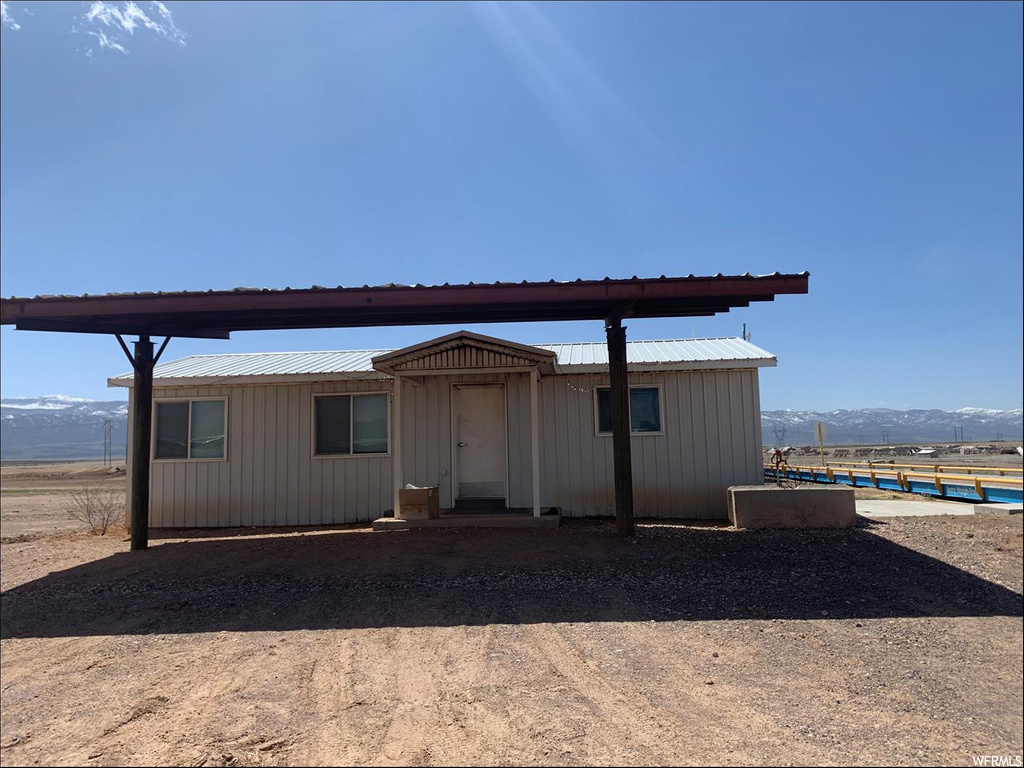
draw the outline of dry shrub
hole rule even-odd
[[[82,483],[76,490],[72,491],[62,505],[63,510],[70,518],[88,525],[90,532],[96,535],[105,535],[110,526],[123,520],[126,507],[126,495],[123,490],[106,488]]]

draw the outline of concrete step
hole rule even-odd
[[[544,515],[537,517],[530,515],[502,513],[470,514],[463,513],[459,514],[444,514],[437,518],[424,520],[407,520],[391,517],[382,517],[372,522],[372,531],[409,530],[419,528],[443,528],[464,527],[487,528],[532,528],[553,529],[559,527],[560,519],[559,515]]]

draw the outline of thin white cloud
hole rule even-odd
[[[159,36],[182,46],[186,46],[186,35],[175,23],[172,12],[164,3],[157,1],[149,2],[149,14],[132,0],[120,3],[103,0],[94,0],[90,5],[88,11],[80,18],[89,27],[80,30],[96,38],[101,49],[108,49],[127,54],[128,50],[124,42],[127,36],[134,36],[136,30],[148,30]]]
[[[0,22],[3,26],[13,30],[19,30],[21,27],[9,13],[7,3],[0,0]]]
[[[101,49],[105,48],[121,52],[127,54],[128,50],[118,42],[116,38],[111,38],[102,31],[98,31],[86,30],[86,33],[96,38]],[[92,49],[88,49],[87,55],[91,57],[92,53]]]

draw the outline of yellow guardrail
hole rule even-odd
[[[990,472],[997,473],[1002,476],[1009,474],[1024,474],[1024,468],[1006,467],[983,467],[955,465],[909,464],[902,464],[879,461],[875,462],[854,462],[842,461],[830,462],[826,461],[826,464],[842,467],[846,466],[875,468],[884,467],[892,467],[901,469],[918,470],[933,472],[959,471],[969,475],[973,473]]]
[[[869,478],[874,487],[880,487],[878,477],[893,477],[900,488],[910,491],[910,479],[921,479],[933,483],[939,495],[943,495],[946,484],[957,485],[973,485],[978,496],[984,498],[983,488],[997,486],[1016,489],[1024,486],[1024,477],[1012,477],[958,474],[943,472],[905,472],[897,468],[903,465],[864,466],[864,463],[850,463],[846,465],[806,466],[783,464],[778,469],[784,474],[790,471],[823,474],[832,482],[836,482],[837,476],[846,476],[851,486],[857,485],[854,477]],[[774,465],[765,464],[766,471],[775,471]]]
[[[904,472],[904,477],[922,477],[931,478],[936,476],[940,476],[947,480],[958,481],[958,480],[972,482],[976,480],[982,481],[986,484],[1020,485],[1024,484],[1024,478],[1019,477],[1015,478],[1009,477],[970,475],[960,475],[942,472],[935,473],[919,472]]]

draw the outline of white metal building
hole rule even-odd
[[[603,343],[527,345],[463,331],[399,350],[196,355],[155,367],[150,520],[152,527],[285,526],[370,521],[393,510],[397,489],[407,484],[440,486],[441,507],[532,510],[536,514],[554,507],[567,516],[614,515],[614,492],[607,348]],[[758,368],[776,365],[775,356],[739,338],[628,342],[635,512],[639,517],[726,518],[726,487],[763,482]],[[131,374],[110,378],[109,385],[132,387]]]

